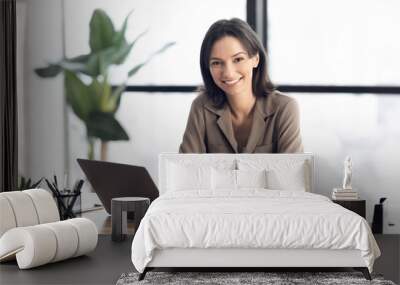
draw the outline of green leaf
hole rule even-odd
[[[115,53],[112,58],[111,62],[114,64],[120,65],[121,64],[125,61],[130,52],[139,39],[144,36],[147,32],[147,30],[137,36],[130,44],[126,44],[126,43],[119,48]]]
[[[49,66],[48,67],[38,68],[35,69],[35,73],[40,77],[44,78],[48,78],[57,76],[62,70],[62,68],[57,64],[49,64]]]
[[[46,67],[42,68],[36,68],[35,71],[38,76],[45,78],[54,77],[58,75],[61,71],[66,70],[81,72],[85,72],[86,66],[86,62],[89,57],[88,55],[83,55],[70,59],[66,59],[62,60],[58,63],[50,64]]]
[[[100,65],[100,53],[95,53],[91,54],[87,61],[85,69],[88,75],[95,77],[99,76],[101,74]]]
[[[107,57],[106,59],[105,52],[108,50],[102,50],[102,51],[95,53],[94,53],[90,56],[88,61],[86,65],[86,71],[90,76],[95,78],[99,76],[100,75],[107,73],[110,64],[107,61]]]
[[[25,189],[29,189],[31,185],[31,178],[29,178],[24,186]]]
[[[89,137],[94,137],[98,138],[103,141],[111,141],[126,140],[130,140],[128,135],[118,121],[114,117],[113,113],[94,112],[90,114],[87,123],[87,129]]]
[[[81,55],[68,59],[64,60],[70,64],[70,66],[65,66],[66,68],[72,71],[77,71],[89,76],[98,76],[99,74],[98,72],[97,59],[94,61],[95,65],[93,65],[93,56],[98,56],[95,54],[91,53],[89,54],[85,54]],[[79,63],[80,65],[77,64]],[[73,68],[70,67],[72,66]]]
[[[96,107],[92,110],[96,110],[100,108],[101,104],[102,97],[103,91],[103,87],[101,83],[96,79],[98,78],[93,78],[93,79],[90,85],[89,86],[89,91],[92,97],[95,101],[94,106]]]
[[[116,105],[115,104],[111,99],[112,93],[111,95],[112,89],[110,84],[108,84],[107,78],[104,78],[103,82],[101,86],[100,108],[100,111],[108,113],[113,112],[115,112]]]
[[[171,47],[177,43],[175,42],[169,42],[166,44],[160,49],[154,53],[153,54],[151,57],[156,56],[154,55],[160,54],[164,52]]]
[[[41,183],[43,179],[43,178],[44,177],[40,178],[37,182],[32,185],[32,188],[38,188],[38,187]]]
[[[85,85],[77,75],[71,71],[65,70],[65,86],[67,101],[71,106],[74,112],[81,120],[86,121],[90,112],[96,108],[96,101],[95,94],[91,94],[89,87]]]
[[[130,77],[137,73],[142,67],[146,65],[147,61],[142,63],[141,63],[137,65],[128,72],[128,77]]]
[[[113,113],[115,113],[118,109],[120,105],[122,95],[126,88],[126,84],[122,84],[113,90],[112,95],[110,99],[115,106]]]
[[[135,43],[130,43],[132,44],[126,44],[124,45],[120,48],[115,51],[110,57],[109,63],[119,65],[121,64],[125,61],[131,50],[134,44]]]
[[[88,60],[90,56],[90,54],[85,54],[81,55],[68,59],[68,61],[73,62],[77,62],[81,63],[86,64],[86,63]]]
[[[128,77],[130,77],[137,73],[139,70],[149,62],[150,62],[153,57],[157,55],[166,51],[166,50],[176,44],[174,43],[176,42],[170,42],[166,44],[165,44],[162,48],[153,53],[147,60],[137,65],[128,72]]]
[[[92,52],[97,52],[113,45],[113,40],[115,32],[113,24],[111,20],[104,10],[100,9],[96,9],[94,12],[90,21],[90,41],[89,41]]]
[[[64,60],[60,62],[59,65],[63,70],[67,70],[75,72],[81,72],[85,70],[85,64],[78,62],[73,62],[68,60]]]
[[[130,16],[133,12],[133,10],[131,10],[126,17],[123,23],[123,25],[120,31],[116,32],[114,35],[114,39],[113,41],[115,45],[120,46],[126,44],[125,35],[126,30],[128,21]]]
[[[19,190],[24,190],[25,188],[24,189],[25,185],[25,177],[21,177],[20,186],[19,185]]]
[[[121,45],[117,45],[109,48],[103,51],[99,55],[103,61],[103,66],[106,70],[110,65],[114,64],[118,65],[123,64],[126,59],[131,51],[133,47],[136,43],[147,31],[141,33],[132,43],[128,44],[125,42]]]

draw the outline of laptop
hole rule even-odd
[[[111,215],[111,199],[118,197],[147,197],[152,201],[159,196],[159,191],[145,167],[101,161],[82,159],[77,159],[78,164],[79,164],[107,212]]]

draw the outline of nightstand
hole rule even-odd
[[[354,212],[364,218],[366,217],[366,200],[332,200],[333,202],[338,204],[345,208]]]

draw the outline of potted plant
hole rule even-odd
[[[19,191],[31,189],[39,188],[39,187],[41,183],[44,178],[43,177],[38,180],[39,181],[34,182],[31,178],[27,178],[23,176],[19,176],[18,179],[18,183],[17,188]]]
[[[65,58],[56,63],[52,63],[45,67],[35,69],[36,74],[43,78],[55,77],[63,71],[64,77],[64,84],[67,103],[70,105],[75,115],[85,124],[88,144],[88,159],[94,159],[94,144],[97,139],[101,141],[101,160],[106,160],[107,144],[110,141],[129,140],[129,136],[115,117],[120,104],[122,94],[126,86],[126,80],[134,75],[156,55],[165,51],[175,43],[169,42],[151,55],[144,61],[131,68],[124,83],[117,86],[112,86],[109,81],[109,72],[111,65],[122,65],[130,53],[135,44],[145,33],[140,34],[135,40],[129,42],[124,38],[130,13],[126,17],[120,30],[115,30],[113,23],[104,10],[96,9],[93,13],[90,22],[90,53],[81,55],[71,58]]]

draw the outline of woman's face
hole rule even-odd
[[[210,55],[209,66],[212,77],[216,85],[224,91],[229,96],[234,96],[237,94],[242,94],[247,93],[252,95],[252,84],[253,68],[257,67],[259,60],[259,56],[258,54],[252,57],[248,53],[239,40],[231,36],[225,36],[214,43]]]

